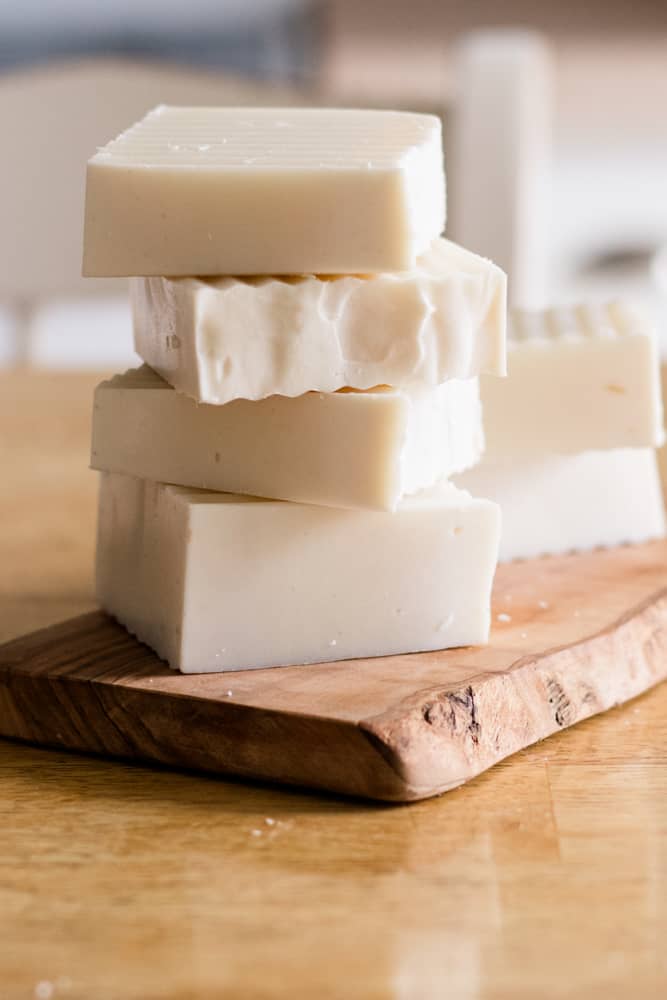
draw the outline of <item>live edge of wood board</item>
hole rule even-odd
[[[177,674],[102,612],[83,615],[0,646],[0,735],[45,745],[398,802],[421,799],[452,789],[522,748],[644,692],[667,676],[667,540],[636,546],[508,564],[499,568],[494,591],[492,636],[489,646],[268,670],[188,676]]]

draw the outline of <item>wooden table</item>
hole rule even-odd
[[[515,757],[446,797],[403,807],[378,806],[56,753],[0,741],[0,998],[41,997],[87,1000],[141,1000],[258,997],[539,1000],[546,998],[667,997],[667,684],[622,709],[583,724]],[[96,479],[86,468],[92,376],[14,375],[0,376],[0,641],[90,608]]]

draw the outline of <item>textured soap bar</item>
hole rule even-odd
[[[185,108],[161,106],[95,154],[88,163],[84,245],[84,274],[97,276],[316,273],[363,273],[414,268],[416,259],[443,230],[445,219],[445,190],[440,120],[433,116],[387,111],[316,109]]]
[[[494,264],[445,240],[436,240],[411,271],[386,273],[371,277],[341,276],[327,280],[316,276],[200,279],[134,278],[131,283],[136,352],[176,388],[200,401],[221,404],[235,398],[258,399],[274,394],[297,396],[310,390],[333,391],[346,386],[364,389],[379,385],[438,384],[450,378],[468,378],[482,373],[505,374],[506,278]]]
[[[111,474],[102,476],[97,558],[97,595],[102,606],[171,665],[187,673],[255,668],[426,650],[487,642],[490,592],[496,562],[499,530],[498,508],[488,501],[477,500],[447,484],[406,501],[395,514],[343,510],[193,491]]]
[[[432,485],[440,478],[468,467],[480,458],[483,442],[477,380],[453,380],[435,388],[404,390],[381,388],[365,392],[311,393],[292,398],[276,396],[257,401],[236,400],[223,406],[200,404],[180,394],[145,366],[99,385],[94,396],[92,468],[189,486],[349,508],[394,509],[402,496]]]
[[[508,330],[507,379],[482,378],[481,383],[486,439],[487,459],[553,452],[568,453],[610,448],[655,446],[663,440],[662,410],[657,349],[652,327],[643,317],[619,302],[607,306],[513,313]]]
[[[485,459],[476,467],[456,478],[456,485],[493,500],[500,505],[502,514],[502,531],[500,559],[504,561],[626,543],[636,543],[663,536],[665,532],[664,508],[654,449],[609,449],[572,455],[552,455],[520,459],[495,461]]]

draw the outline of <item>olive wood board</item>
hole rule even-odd
[[[399,802],[421,799],[453,789],[522,748],[636,696],[667,676],[667,540],[642,545],[514,563],[499,567],[494,588],[492,635],[488,646],[313,665],[218,674],[182,675],[170,670],[157,656],[101,611],[83,615],[0,646],[0,735],[37,744]]]

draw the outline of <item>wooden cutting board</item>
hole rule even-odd
[[[485,647],[226,674],[185,676],[172,672],[154,654],[101,612],[84,615],[0,646],[0,735],[46,745],[394,801],[407,801],[432,796],[458,786],[519,749],[640,694],[667,676],[667,540],[640,546],[504,565],[496,573],[491,644]]]

